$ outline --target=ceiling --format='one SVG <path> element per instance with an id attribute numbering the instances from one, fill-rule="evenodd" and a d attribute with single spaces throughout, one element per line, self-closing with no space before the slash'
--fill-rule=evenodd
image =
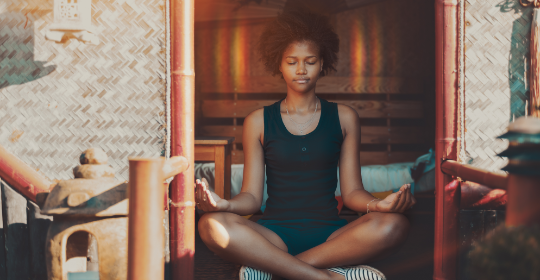
<path id="1" fill-rule="evenodd" d="M 376 2 L 385 1 L 383 0 L 195 0 L 195 21 L 199 22 L 206 21 L 224 20 L 247 19 L 268 18 L 276 16 L 284 10 L 295 9 L 310 10 L 313 12 L 325 14 L 331 14 L 358 7 Z"/>

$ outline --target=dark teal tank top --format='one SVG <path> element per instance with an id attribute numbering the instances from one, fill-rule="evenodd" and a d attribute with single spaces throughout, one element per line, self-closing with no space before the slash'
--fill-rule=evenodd
<path id="1" fill-rule="evenodd" d="M 338 114 L 337 104 L 321 99 L 321 116 L 316 129 L 307 135 L 299 136 L 291 134 L 284 125 L 280 112 L 280 104 L 284 99 L 264 108 L 264 152 L 266 168 L 268 198 L 262 219 L 275 220 L 308 219 L 331 220 L 339 220 L 337 207 L 338 203 L 334 196 L 337 185 L 337 169 L 343 137 Z"/>

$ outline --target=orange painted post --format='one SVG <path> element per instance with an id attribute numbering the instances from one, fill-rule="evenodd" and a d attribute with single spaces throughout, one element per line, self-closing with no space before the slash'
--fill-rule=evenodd
<path id="1" fill-rule="evenodd" d="M 172 280 L 192 280 L 194 276 L 195 230 L 194 176 L 194 126 L 195 106 L 194 100 L 195 96 L 194 47 L 194 0 L 170 0 L 171 30 L 171 119 L 171 156 L 182 155 L 189 161 L 189 168 L 183 173 L 178 175 L 171 183 L 170 234 L 171 264 Z"/>
<path id="2" fill-rule="evenodd" d="M 36 202 L 36 194 L 43 192 L 49 192 L 54 185 L 53 183 L 28 165 L 14 155 L 8 152 L 4 147 L 0 145 L 0 178 L 17 191 L 34 202 Z"/>
<path id="3" fill-rule="evenodd" d="M 128 244 L 128 280 L 164 279 L 164 256 L 163 251 L 164 241 L 163 220 L 164 216 L 163 205 L 164 190 L 163 185 L 163 181 L 164 177 L 163 168 L 165 162 L 164 158 L 129 158 L 129 184 L 128 195 L 129 199 Z"/>
<path id="4" fill-rule="evenodd" d="M 459 177 L 466 181 L 470 181 L 481 184 L 487 186 L 491 188 L 500 189 L 506 189 L 508 182 L 508 175 L 486 171 L 472 166 L 461 164 L 455 161 L 451 160 L 447 160 L 441 164 L 442 171 L 448 175 Z"/>

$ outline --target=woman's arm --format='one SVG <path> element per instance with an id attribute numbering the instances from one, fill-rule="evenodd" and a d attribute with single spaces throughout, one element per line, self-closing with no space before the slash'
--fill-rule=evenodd
<path id="1" fill-rule="evenodd" d="M 339 104 L 338 107 L 340 122 L 344 136 L 344 140 L 341 148 L 339 170 L 341 194 L 345 206 L 354 211 L 366 213 L 368 202 L 370 211 L 387 212 L 402 212 L 411 207 L 416 202 L 410 191 L 410 185 L 405 185 L 401 187 L 400 191 L 387 197 L 385 200 L 379 200 L 372 196 L 369 192 L 365 191 L 362 183 L 360 161 L 360 132 L 361 134 L 360 121 L 357 112 L 348 106 Z"/>
<path id="2" fill-rule="evenodd" d="M 243 179 L 241 192 L 233 198 L 229 200 L 222 199 L 214 193 L 208 190 L 206 180 L 196 182 L 196 201 L 198 208 L 206 212 L 229 212 L 241 215 L 247 215 L 256 213 L 261 207 L 263 197 L 264 177 L 265 171 L 264 156 L 262 144 L 264 137 L 264 114 L 262 108 L 251 113 L 245 118 L 243 128 L 243 139 L 244 161 Z"/>
<path id="3" fill-rule="evenodd" d="M 259 210 L 262 204 L 264 187 L 265 166 L 264 157 L 264 153 L 262 144 L 264 140 L 264 109 L 260 109 L 251 113 L 244 119 L 243 130 L 243 141 L 244 161 L 243 178 L 241 192 L 231 200 L 230 212 L 236 213 L 240 215 L 247 215 L 255 213 Z"/>

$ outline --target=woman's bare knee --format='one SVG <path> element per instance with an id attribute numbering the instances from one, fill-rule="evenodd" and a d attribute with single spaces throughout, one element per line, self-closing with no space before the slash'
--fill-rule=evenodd
<path id="1" fill-rule="evenodd" d="M 373 224 L 374 230 L 380 238 L 382 243 L 390 247 L 395 247 L 400 245 L 404 242 L 407 237 L 409 230 L 410 225 L 408 219 L 404 215 L 397 213 L 373 213 L 375 214 L 372 220 Z"/>
<path id="2" fill-rule="evenodd" d="M 224 249 L 229 245 L 231 237 L 230 231 L 234 223 L 229 215 L 235 215 L 230 213 L 216 212 L 208 213 L 201 216 L 201 219 L 199 220 L 198 227 L 199 234 L 202 240 L 209 248 L 214 249 Z"/>

